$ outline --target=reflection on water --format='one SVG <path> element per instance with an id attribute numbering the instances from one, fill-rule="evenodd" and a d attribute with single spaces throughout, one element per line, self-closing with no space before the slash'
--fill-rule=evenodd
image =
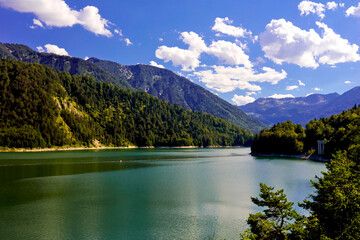
<path id="1" fill-rule="evenodd" d="M 243 148 L 229 149 L 151 149 L 59 152 L 43 153 L 0 153 L 0 239 L 203 239 L 215 234 L 216 238 L 237 239 L 239 234 L 246 226 L 245 221 L 250 211 L 256 210 L 251 203 L 250 196 L 257 195 L 259 182 L 284 188 L 290 201 L 300 201 L 306 197 L 311 190 L 309 180 L 325 169 L 324 165 L 316 162 L 281 159 L 256 159 L 249 155 L 249 149 Z"/>

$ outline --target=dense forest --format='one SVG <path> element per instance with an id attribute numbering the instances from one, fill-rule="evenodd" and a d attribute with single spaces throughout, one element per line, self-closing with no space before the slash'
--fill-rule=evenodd
<path id="1" fill-rule="evenodd" d="M 253 137 L 251 133 L 222 119 L 216 118 L 212 115 L 186 110 L 177 105 L 173 105 L 149 95 L 144 92 L 122 89 L 107 83 L 100 83 L 87 76 L 72 76 L 68 73 L 58 72 L 39 64 L 30 64 L 18 61 L 2 59 L 0 65 L 0 147 L 21 147 L 32 148 L 63 146 L 187 146 L 191 145 L 200 146 L 221 145 L 222 146 L 247 144 Z"/>
<path id="2" fill-rule="evenodd" d="M 299 124 L 293 124 L 290 120 L 283 123 L 275 124 L 272 128 L 261 131 L 255 138 L 252 147 L 252 153 L 294 154 L 309 153 L 314 152 L 317 148 L 317 140 L 326 140 L 325 151 L 325 156 L 330 157 L 338 151 L 341 150 L 347 150 L 353 145 L 360 143 L 360 107 L 354 106 L 353 108 L 336 115 L 326 118 L 322 118 L 318 120 L 312 120 L 307 124 L 305 129 Z"/>

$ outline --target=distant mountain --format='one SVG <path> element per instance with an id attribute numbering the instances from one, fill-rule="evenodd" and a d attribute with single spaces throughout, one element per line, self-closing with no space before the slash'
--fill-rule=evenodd
<path id="1" fill-rule="evenodd" d="M 350 108 L 356 104 L 360 104 L 360 87 L 356 87 L 341 95 L 334 93 L 324 95 L 322 94 L 313 94 L 306 97 L 288 98 L 281 99 L 267 98 L 259 98 L 254 102 L 238 107 L 250 116 L 255 118 L 267 124 L 271 125 L 289 120 L 290 120 L 294 123 L 299 123 L 303 125 L 315 118 L 322 118 L 337 114 Z"/>
<path id="2" fill-rule="evenodd" d="M 138 90 L 144 91 L 154 96 L 167 101 L 173 104 L 177 104 L 189 110 L 198 111 L 209 113 L 215 116 L 229 121 L 241 127 L 256 133 L 268 126 L 248 116 L 238 108 L 217 96 L 209 91 L 185 78 L 178 75 L 168 70 L 147 65 L 125 66 L 114 62 L 101 60 L 94 58 L 89 58 L 87 61 L 100 67 L 121 79 L 127 79 L 131 86 Z"/>
<path id="3" fill-rule="evenodd" d="M 93 64 L 82 59 L 68 56 L 63 56 L 54 54 L 46 53 L 41 53 L 33 50 L 29 47 L 25 45 L 19 44 L 6 44 L 0 43 L 0 58 L 5 59 L 21 60 L 21 61 L 29 63 L 39 63 L 47 66 L 57 71 L 68 72 L 72 75 L 88 75 L 93 78 L 99 82 L 105 82 L 113 84 L 119 87 L 132 90 L 133 89 L 128 82 L 124 79 L 119 78 L 113 75 L 99 67 Z"/>

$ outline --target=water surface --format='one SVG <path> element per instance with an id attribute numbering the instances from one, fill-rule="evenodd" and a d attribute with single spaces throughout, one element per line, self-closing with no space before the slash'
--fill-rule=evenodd
<path id="1" fill-rule="evenodd" d="M 251 203 L 250 196 L 257 196 L 260 182 L 280 188 L 284 188 L 289 200 L 296 202 L 301 201 L 312 192 L 310 180 L 325 170 L 324 163 L 292 159 L 258 158 L 250 156 L 248 148 L 224 148 L 222 149 L 146 149 L 83 151 L 68 151 L 29 153 L 0 153 L 0 239 L 155 239 L 205 239 L 211 236 L 222 239 L 238 239 L 238 234 L 246 229 L 246 220 L 249 213 L 259 210 Z"/>

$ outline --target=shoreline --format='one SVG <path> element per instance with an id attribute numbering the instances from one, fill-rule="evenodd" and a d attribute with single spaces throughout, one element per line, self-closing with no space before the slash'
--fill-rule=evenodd
<path id="1" fill-rule="evenodd" d="M 330 159 L 317 155 L 309 155 L 303 154 L 297 155 L 279 154 L 273 154 L 255 153 L 250 153 L 250 155 L 258 157 L 268 157 L 285 158 L 291 158 L 305 160 L 311 160 L 321 162 L 329 162 L 330 160 Z"/>
<path id="2" fill-rule="evenodd" d="M 68 151 L 87 150 L 92 150 L 123 149 L 145 149 L 164 148 L 185 149 L 209 148 L 231 148 L 248 147 L 246 146 L 205 146 L 207 147 L 199 146 L 124 146 L 122 147 L 64 147 L 42 148 L 36 148 L 32 149 L 26 148 L 12 148 L 4 149 L 0 148 L 0 153 L 5 152 L 42 152 L 63 151 Z"/>

